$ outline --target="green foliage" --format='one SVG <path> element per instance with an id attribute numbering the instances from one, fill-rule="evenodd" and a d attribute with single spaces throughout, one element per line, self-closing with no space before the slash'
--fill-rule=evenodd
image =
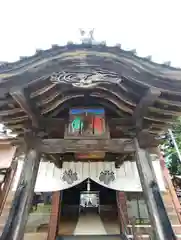
<path id="1" fill-rule="evenodd" d="M 176 153 L 174 153 L 170 156 L 169 156 L 171 160 L 167 165 L 170 172 L 170 174 L 174 176 L 175 175 L 181 175 L 181 165 L 179 161 L 178 156 Z"/>
<path id="2" fill-rule="evenodd" d="M 166 158 L 166 164 L 169 170 L 171 175 L 181 175 L 181 165 L 180 161 L 178 157 L 178 155 L 171 139 L 169 135 L 168 134 L 164 142 L 164 150 Z M 179 149 L 181 153 L 181 118 L 178 118 L 178 119 L 173 126 L 172 130 L 176 141 Z"/>

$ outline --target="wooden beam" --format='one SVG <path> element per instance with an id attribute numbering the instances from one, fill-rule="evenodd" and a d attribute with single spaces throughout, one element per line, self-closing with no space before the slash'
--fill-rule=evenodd
<path id="1" fill-rule="evenodd" d="M 5 98 L 7 99 L 2 99 L 4 100 L 0 99 L 0 107 L 2 107 L 13 104 L 13 102 L 14 102 L 12 98 L 8 97 Z"/>
<path id="2" fill-rule="evenodd" d="M 48 131 L 48 132 L 54 130 L 61 129 L 59 128 L 64 128 L 64 127 L 66 123 L 66 119 L 64 118 L 54 118 L 46 117 L 48 118 L 42 117 L 41 118 L 40 123 L 40 127 L 42 127 Z M 67 121 L 68 123 L 68 118 Z"/>
<path id="3" fill-rule="evenodd" d="M 66 123 L 66 119 L 64 118 L 59 118 L 43 117 L 41 118 L 41 122 L 46 128 L 46 126 L 50 128 L 59 127 Z M 127 126 L 128 125 L 132 125 L 132 119 L 130 118 L 109 118 L 108 116 L 107 121 L 110 126 L 121 125 Z"/>
<path id="4" fill-rule="evenodd" d="M 53 139 L 44 139 L 41 143 L 41 139 L 38 143 L 41 151 L 48 154 L 60 153 L 71 152 L 77 152 L 84 151 L 85 153 L 89 151 L 97 151 L 119 153 L 129 153 L 134 152 L 134 148 L 132 144 L 132 138 L 115 138 L 108 140 L 99 139 L 95 140 L 80 140 L 76 139 L 72 140 L 55 138 Z M 138 134 L 137 139 L 138 137 L 139 145 L 144 149 L 148 148 L 157 147 L 161 142 L 161 140 L 157 139 L 156 139 L 155 135 L 149 133 L 144 131 L 143 131 Z M 21 138 L 17 139 L 12 139 L 11 142 L 14 145 L 20 145 L 23 150 L 24 146 L 24 138 Z M 111 146 L 108 146 L 110 142 Z M 124 140 L 126 141 L 124 144 Z M 119 147 L 118 145 L 114 144 L 119 144 Z"/>
<path id="5" fill-rule="evenodd" d="M 130 129 L 133 131 L 136 127 L 131 117 L 115 118 L 113 118 L 107 117 L 106 120 L 107 121 L 110 128 L 117 129 Z M 53 130 L 55 129 L 64 127 L 67 122 L 68 122 L 68 117 L 66 120 L 66 117 L 62 118 L 46 117 L 41 117 L 40 122 L 40 127 L 42 127 L 48 130 L 49 129 Z M 147 129 L 149 126 L 149 124 L 147 124 L 146 127 Z M 161 124 L 160 128 L 164 127 Z M 159 128 L 159 123 L 158 126 Z M 150 124 L 151 126 L 151 123 Z"/>
<path id="6" fill-rule="evenodd" d="M 120 225 L 120 231 L 121 229 L 120 233 L 122 234 L 123 233 L 128 233 L 128 229 L 127 225 L 129 224 L 129 220 L 127 208 L 127 197 L 125 192 L 117 191 L 116 192 L 116 196 L 118 212 L 119 219 Z"/>
<path id="7" fill-rule="evenodd" d="M 136 107 L 134 112 L 132 116 L 133 122 L 136 126 L 137 132 L 139 132 L 143 127 L 143 122 L 144 118 L 147 114 L 150 106 L 152 106 L 156 99 L 160 96 L 161 92 L 156 88 L 150 88 L 147 92 L 145 96 L 144 96 Z"/>
<path id="8" fill-rule="evenodd" d="M 122 135 L 123 133 L 127 134 L 131 136 L 135 136 L 136 134 L 136 126 L 131 117 L 117 118 L 111 118 L 107 117 L 106 120 L 108 123 L 109 128 L 112 133 L 119 133 L 115 135 L 117 139 L 120 134 Z M 69 120 L 65 118 L 67 117 L 61 118 L 43 117 L 41 117 L 40 122 L 40 128 L 44 130 L 48 133 L 58 129 L 64 129 L 65 125 L 68 121 Z M 144 123 L 144 129 L 143 131 L 147 130 L 147 132 L 150 131 L 148 130 L 151 125 L 151 123 Z M 163 129 L 163 125 L 161 124 L 156 124 L 157 128 Z"/>
<path id="9" fill-rule="evenodd" d="M 63 163 L 62 159 L 59 154 L 55 154 L 51 155 L 53 154 L 48 154 L 48 157 L 50 161 L 54 163 L 57 168 L 62 168 Z M 73 160 L 71 157 L 71 162 Z"/>
<path id="10" fill-rule="evenodd" d="M 96 140 L 77 140 L 57 139 L 45 139 L 39 142 L 39 150 L 44 153 L 55 153 L 76 152 L 85 152 L 83 153 L 95 151 L 106 152 L 125 153 L 134 152 L 135 150 L 134 145 L 132 139 L 116 139 L 102 140 L 104 139 Z"/>
<path id="11" fill-rule="evenodd" d="M 12 208 L 10 210 L 9 215 L 4 228 L 0 239 L 3 240 L 11 239 L 12 240 L 22 240 L 24 235 L 26 224 L 28 220 L 28 216 L 31 208 L 32 198 L 33 200 L 34 189 L 38 172 L 41 156 L 38 150 L 29 146 L 29 150 L 27 152 L 23 166 L 23 167 L 15 194 L 12 204 Z"/>
<path id="12" fill-rule="evenodd" d="M 1 215 L 6 201 L 8 194 L 10 190 L 11 185 L 15 175 L 17 168 L 18 163 L 17 161 L 13 161 L 10 168 L 8 169 L 6 174 L 5 176 L 4 185 L 2 189 L 1 199 L 0 206 L 0 215 Z"/>
<path id="13" fill-rule="evenodd" d="M 108 118 L 106 119 L 108 123 L 110 130 L 113 135 L 115 134 L 116 138 L 121 138 L 122 135 L 123 137 L 123 133 L 131 137 L 137 136 L 136 135 L 136 127 L 133 122 L 131 118 L 126 117 L 124 118 Z M 60 129 L 64 129 L 65 125 L 68 120 L 69 119 L 63 118 L 58 118 L 42 117 L 40 121 L 40 127 L 42 128 L 47 132 L 51 132 L 54 130 Z M 149 133 L 147 129 L 149 128 L 149 124 L 146 128 L 144 123 L 144 130 L 139 133 L 138 134 L 138 138 L 141 146 L 144 148 L 150 143 L 152 147 L 159 145 L 159 141 L 155 139 L 154 135 Z"/>
<path id="14" fill-rule="evenodd" d="M 136 151 L 135 158 L 139 175 L 140 177 L 142 187 L 150 218 L 153 228 L 156 239 L 161 240 L 167 240 L 176 239 L 173 232 L 166 210 L 164 206 L 160 191 L 157 182 L 153 167 L 151 158 L 148 152 L 140 148 L 139 144 L 136 138 L 134 140 Z"/>
<path id="15" fill-rule="evenodd" d="M 28 115 L 29 119 L 31 119 L 33 128 L 34 127 L 37 128 L 39 127 L 39 120 L 37 116 L 37 113 L 35 107 L 30 98 L 30 93 L 29 95 L 28 89 L 22 88 L 12 88 L 10 92 L 10 94 L 13 98 L 20 106 L 27 115 Z"/>
<path id="16" fill-rule="evenodd" d="M 41 123 L 40 125 L 47 129 L 55 129 L 59 128 L 64 127 L 67 121 L 68 123 L 68 118 L 66 122 L 66 120 L 65 118 L 41 117 Z M 128 127 L 134 127 L 133 124 L 133 123 L 131 118 L 109 118 L 109 117 L 106 119 L 110 128 L 114 127 L 114 129 L 118 126 L 122 127 L 122 128 L 130 126 Z"/>
<path id="17" fill-rule="evenodd" d="M 170 176 L 168 168 L 166 167 L 165 160 L 163 154 L 162 155 L 159 151 L 158 153 L 160 156 L 160 163 L 163 173 L 166 184 L 168 189 L 168 193 L 170 194 L 174 207 L 175 210 L 180 224 L 181 224 L 181 207 L 180 202 L 177 196 L 175 189 L 173 185 L 173 183 L 171 179 L 171 176 Z"/>
<path id="18" fill-rule="evenodd" d="M 49 223 L 48 233 L 47 240 L 55 240 L 57 236 L 59 224 L 60 214 L 60 210 L 61 192 L 59 191 L 57 191 L 52 193 L 52 203 L 51 203 L 52 205 L 50 218 Z"/>
<path id="19" fill-rule="evenodd" d="M 43 72 L 41 72 L 41 76 L 39 71 L 39 77 L 35 77 L 35 78 L 31 75 L 33 75 L 33 72 L 28 72 L 30 73 L 25 72 L 24 74 L 12 76 L 8 78 L 7 77 L 8 81 L 0 81 L 1 88 L 0 89 L 0 99 L 5 99 L 7 95 L 11 90 L 13 88 L 25 88 L 30 85 L 34 85 L 40 82 L 43 82 L 47 80 L 48 79 L 48 75 L 43 74 Z M 27 81 L 27 77 L 29 78 Z"/>
<path id="20" fill-rule="evenodd" d="M 136 124 L 135 126 L 130 118 L 111 118 L 113 119 L 108 120 L 109 126 L 114 128 L 114 132 L 116 128 L 117 129 L 119 130 L 117 132 L 118 134 L 121 127 L 122 132 L 126 133 L 126 134 L 128 133 L 130 137 L 133 137 L 137 135 L 140 147 L 144 148 L 142 149 L 153 147 L 157 147 L 161 142 L 161 140 L 156 139 L 156 135 L 149 133 L 150 132 L 146 129 L 143 130 L 137 133 Z M 149 127 L 148 125 L 147 127 Z M 119 127 L 120 125 L 120 128 Z"/>
<path id="21" fill-rule="evenodd" d="M 137 137 L 140 147 L 144 149 L 147 148 L 149 148 L 158 147 L 158 146 L 161 142 L 161 140 L 157 139 L 155 135 L 151 134 L 147 131 L 143 131 L 145 130 L 142 131 L 137 134 Z"/>
<path id="22" fill-rule="evenodd" d="M 116 126 L 120 126 L 123 127 L 128 126 L 133 127 L 133 122 L 131 117 L 125 117 L 123 118 L 107 118 L 108 123 L 110 127 L 114 127 L 115 128 Z"/>

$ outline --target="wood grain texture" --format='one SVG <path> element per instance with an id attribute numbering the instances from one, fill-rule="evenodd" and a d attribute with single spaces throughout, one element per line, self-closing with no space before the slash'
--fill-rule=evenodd
<path id="1" fill-rule="evenodd" d="M 52 116 L 54 117 L 61 116 L 62 111 L 74 104 L 75 100 L 79 98 L 79 103 L 84 103 L 87 95 L 90 101 L 94 101 L 107 109 L 111 109 L 120 117 L 134 119 L 135 127 L 142 130 L 146 126 L 147 132 L 158 135 L 168 127 L 168 125 L 173 123 L 175 118 L 181 115 L 181 69 L 174 68 L 164 64 L 157 64 L 146 58 L 141 58 L 137 56 L 131 51 L 125 51 L 117 47 L 110 47 L 99 45 L 70 44 L 36 52 L 34 56 L 21 58 L 22 59 L 14 63 L 5 63 L 0 66 L 0 117 L 7 127 L 12 128 L 18 135 L 22 137 L 25 128 L 30 127 L 29 119 L 33 119 L 34 125 L 38 124 L 34 117 L 39 115 L 45 117 Z M 22 97 L 14 96 L 9 94 L 13 88 L 28 89 L 29 95 L 26 99 L 33 100 L 33 105 L 36 105 L 39 112 L 32 112 L 22 102 Z M 21 99 L 21 104 L 17 104 Z"/>
<path id="2" fill-rule="evenodd" d="M 106 140 L 102 139 L 98 140 L 90 139 L 92 140 L 75 140 L 55 139 L 45 139 L 39 142 L 39 150 L 44 153 L 55 153 L 76 152 L 85 152 L 83 153 L 95 151 L 98 152 L 114 152 L 121 153 L 121 152 L 125 153 L 134 152 L 135 150 L 133 142 L 131 139 L 114 139 Z"/>
<path id="3" fill-rule="evenodd" d="M 60 213 L 61 209 L 60 208 L 61 204 L 60 200 L 61 202 L 61 192 L 59 191 L 55 192 L 53 192 L 52 195 L 52 206 L 50 218 L 48 229 L 48 233 L 47 240 L 55 240 L 58 232 Z"/>

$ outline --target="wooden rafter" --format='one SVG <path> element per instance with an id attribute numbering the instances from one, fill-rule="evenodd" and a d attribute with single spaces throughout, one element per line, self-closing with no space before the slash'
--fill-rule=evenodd
<path id="1" fill-rule="evenodd" d="M 63 127 L 66 122 L 66 119 L 64 118 L 56 118 L 46 117 L 48 118 L 42 117 L 41 119 L 41 123 L 47 127 L 48 128 L 54 128 L 52 129 L 59 127 Z M 133 125 L 132 121 L 131 119 L 126 117 L 127 118 L 107 118 L 108 123 L 110 127 L 115 126 L 113 127 L 118 126 L 128 126 L 132 127 Z"/>
<path id="2" fill-rule="evenodd" d="M 66 119 L 64 118 L 54 118 L 46 117 L 48 118 L 42 117 L 41 119 L 41 123 L 45 128 L 52 129 L 52 130 L 55 129 L 64 127 L 65 123 L 66 123 Z"/>
<path id="3" fill-rule="evenodd" d="M 12 81 L 5 81 L 0 83 L 2 88 L 0 88 L 0 98 L 2 98 L 10 92 L 12 88 L 25 88 L 30 85 L 33 85 L 37 83 L 43 82 L 47 80 L 47 76 L 43 73 L 45 72 L 41 72 L 41 75 L 39 77 L 31 78 L 32 74 L 29 74 L 26 72 L 21 75 L 16 75 L 8 77 L 11 79 L 12 77 Z M 26 78 L 28 75 L 28 79 Z M 30 80 L 29 78 L 30 76 Z"/>
<path id="4" fill-rule="evenodd" d="M 35 126 L 40 125 L 44 127 L 39 121 L 37 112 L 32 113 L 22 101 L 22 96 L 17 96 L 17 91 L 12 92 L 12 88 L 28 88 L 31 92 L 31 101 L 36 101 L 37 106 L 41 109 L 41 114 L 55 117 L 59 115 L 60 111 L 64 111 L 68 104 L 67 97 L 77 98 L 80 93 L 84 99 L 86 93 L 90 98 L 91 103 L 93 98 L 99 104 L 107 109 L 110 108 L 116 114 L 121 117 L 129 117 L 133 116 L 132 120 L 137 132 L 145 128 L 145 121 L 147 117 L 150 121 L 146 127 L 150 132 L 159 134 L 160 130 L 163 130 L 163 126 L 156 127 L 151 126 L 157 122 L 161 122 L 166 126 L 165 117 L 167 117 L 170 123 L 172 116 L 177 116 L 181 114 L 180 105 L 180 99 L 181 73 L 180 69 L 175 69 L 165 65 L 154 64 L 149 60 L 142 59 L 120 49 L 112 47 L 92 46 L 91 49 L 84 45 L 69 45 L 65 47 L 54 48 L 44 51 L 39 51 L 33 56 L 29 58 L 24 58 L 15 63 L 5 63 L 0 66 L 0 117 L 2 122 L 8 127 L 9 124 L 17 125 L 15 132 L 21 137 L 22 135 L 22 129 L 26 128 L 26 125 L 30 118 Z M 13 109 L 14 100 L 9 95 L 9 91 L 20 105 L 23 110 L 29 110 L 24 115 L 22 111 L 19 115 L 20 107 Z M 85 90 L 86 86 L 82 87 L 80 81 L 83 75 L 87 75 L 86 80 L 90 88 Z M 160 93 L 158 89 L 164 93 L 156 106 L 152 107 L 154 100 Z M 86 55 L 86 64 L 83 69 L 77 66 L 77 61 L 83 61 Z M 149 89 L 148 93 L 143 98 L 137 106 L 134 112 L 134 109 L 139 100 L 144 95 L 145 89 Z M 24 127 L 18 128 L 20 122 Z M 115 55 L 117 60 L 121 61 L 115 61 Z M 54 75 L 54 81 L 51 76 Z M 146 113 L 149 108 L 149 114 Z M 118 128 L 121 129 L 121 123 Z M 130 133 L 133 130 L 129 128 Z M 76 97 L 72 96 L 76 94 Z"/>
<path id="5" fill-rule="evenodd" d="M 133 135 L 134 135 L 134 131 L 136 126 L 135 125 L 130 117 L 114 118 L 109 117 L 105 120 L 107 120 L 109 126 L 113 131 L 123 129 L 121 130 L 127 131 L 131 130 Z M 46 117 L 48 118 L 42 117 L 41 120 L 41 125 L 43 125 L 45 129 L 50 131 L 56 129 L 60 128 L 64 128 L 64 127 L 66 123 L 66 119 L 64 118 L 56 118 Z M 159 129 L 163 128 L 163 124 L 155 124 L 155 128 L 156 126 Z M 149 126 L 149 124 L 144 124 L 146 130 Z"/>
<path id="6" fill-rule="evenodd" d="M 119 126 L 133 126 L 133 123 L 131 118 L 130 117 L 126 117 L 124 118 L 109 118 L 107 119 L 110 127 Z"/>
<path id="7" fill-rule="evenodd" d="M 152 106 L 156 99 L 160 96 L 161 92 L 156 88 L 150 88 L 147 92 L 145 96 L 144 96 L 136 107 L 136 108 L 132 116 L 133 121 L 135 124 L 137 132 L 139 132 L 143 127 L 143 122 L 144 118 L 147 114 L 150 106 Z"/>
<path id="8" fill-rule="evenodd" d="M 147 145 L 148 141 L 155 145 L 157 141 L 154 138 L 154 134 L 150 134 L 148 130 L 149 126 L 149 124 L 148 123 L 144 123 L 144 128 L 141 132 L 137 133 L 135 125 L 134 126 L 133 122 L 131 118 L 124 117 L 126 118 L 107 118 L 107 122 L 109 126 L 112 135 L 117 138 L 122 138 L 124 133 L 125 136 L 133 137 L 137 135 L 139 139 L 144 135 L 144 143 L 146 143 L 142 145 Z M 40 124 L 40 129 L 43 133 L 48 134 L 53 132 L 57 132 L 62 133 L 64 132 L 65 124 L 66 124 L 68 119 L 64 118 L 53 118 L 49 117 L 45 118 L 46 117 L 41 117 Z M 16 132 L 21 134 L 24 125 L 27 130 L 28 128 L 28 121 L 27 124 L 23 123 L 19 124 L 8 125 L 9 129 L 10 128 Z M 159 130 L 163 129 L 163 124 L 155 124 L 154 126 Z"/>
<path id="9" fill-rule="evenodd" d="M 35 107 L 30 98 L 30 95 L 27 89 L 23 88 L 12 88 L 10 92 L 10 94 L 13 98 L 20 106 L 27 115 L 28 115 L 29 119 L 31 119 L 33 128 L 34 127 L 37 128 L 39 127 L 39 119 L 37 115 L 37 111 L 36 111 Z"/>
<path id="10" fill-rule="evenodd" d="M 139 142 L 140 147 L 144 149 L 148 148 L 157 147 L 161 142 L 161 140 L 160 139 L 156 139 L 156 136 L 154 134 L 150 134 L 147 130 L 144 130 L 142 131 L 137 134 L 137 138 Z"/>
<path id="11" fill-rule="evenodd" d="M 48 154 L 47 156 L 50 160 L 50 161 L 54 163 L 56 167 L 61 168 L 62 168 L 63 161 L 62 160 L 59 154 L 55 154 L 51 155 L 53 154 Z"/>

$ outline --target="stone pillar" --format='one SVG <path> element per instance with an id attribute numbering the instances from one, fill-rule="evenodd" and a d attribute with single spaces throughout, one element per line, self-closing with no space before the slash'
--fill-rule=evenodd
<path id="1" fill-rule="evenodd" d="M 156 179 L 156 178 L 152 164 L 152 161 L 149 154 L 146 150 L 142 149 L 140 149 L 137 139 L 134 139 L 136 151 L 136 162 L 140 178 L 143 191 L 147 206 L 148 210 L 155 237 L 158 240 L 171 240 L 176 239 L 176 238 L 163 203 L 163 202 L 159 189 Z"/>
<path id="2" fill-rule="evenodd" d="M 124 192 L 118 191 L 116 192 L 117 198 L 118 212 L 120 223 L 121 232 L 125 232 L 125 225 L 127 226 L 129 223 L 129 219 L 127 209 L 127 200 L 126 193 Z M 124 224 L 123 222 L 124 220 Z"/>
<path id="3" fill-rule="evenodd" d="M 12 204 L 12 208 L 10 210 L 8 218 L 1 237 L 0 240 L 22 240 L 24 236 L 24 233 L 29 214 L 31 207 L 33 197 L 37 174 L 38 172 L 40 160 L 41 158 L 38 149 L 32 147 L 27 150 L 27 152 L 20 177 L 20 178 L 15 194 Z"/>

